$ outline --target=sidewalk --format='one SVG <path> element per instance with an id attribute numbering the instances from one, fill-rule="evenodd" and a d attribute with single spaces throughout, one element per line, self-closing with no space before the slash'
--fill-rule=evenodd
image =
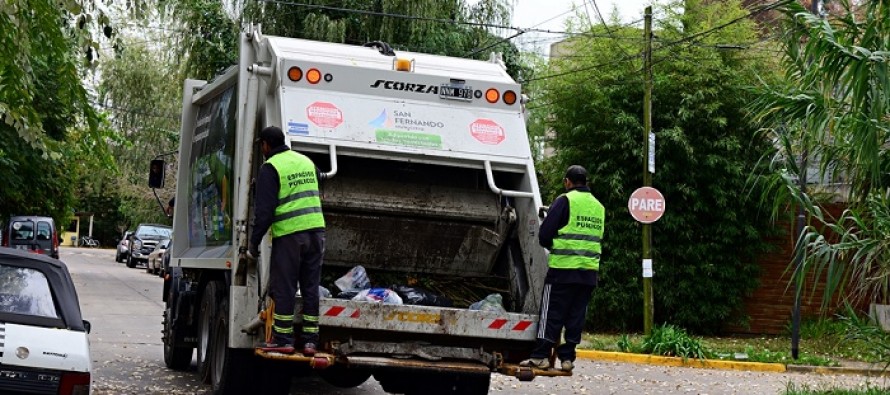
<path id="1" fill-rule="evenodd" d="M 849 361 L 838 367 L 810 366 L 789 364 L 752 362 L 706 359 L 702 360 L 690 358 L 670 357 L 645 354 L 639 354 L 578 349 L 577 358 L 595 361 L 604 361 L 665 366 L 747 371 L 772 372 L 781 373 L 785 372 L 808 373 L 831 375 L 842 375 L 883 376 L 890 377 L 890 369 L 883 371 L 884 364 Z"/>

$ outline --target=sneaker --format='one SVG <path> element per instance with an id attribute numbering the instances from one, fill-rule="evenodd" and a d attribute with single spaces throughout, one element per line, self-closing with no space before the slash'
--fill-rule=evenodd
<path id="1" fill-rule="evenodd" d="M 574 366 L 572 361 L 568 360 L 563 360 L 565 361 L 561 361 L 561 370 L 563 371 L 570 372 L 573 370 Z"/>
<path id="2" fill-rule="evenodd" d="M 550 369 L 550 363 L 548 359 L 544 358 L 531 358 L 520 362 L 520 366 L 527 367 L 531 367 L 541 369 Z"/>
<path id="3" fill-rule="evenodd" d="M 304 345 L 302 352 L 303 355 L 308 356 L 314 356 L 316 353 L 316 345 L 313 343 L 309 342 Z"/>
<path id="4" fill-rule="evenodd" d="M 267 343 L 261 343 L 258 348 L 259 348 L 263 351 L 268 352 L 275 352 L 285 354 L 292 354 L 295 352 L 295 348 L 289 344 Z"/>

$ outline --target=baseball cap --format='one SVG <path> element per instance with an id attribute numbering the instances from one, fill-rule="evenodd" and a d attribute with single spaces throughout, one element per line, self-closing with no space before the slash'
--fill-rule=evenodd
<path id="1" fill-rule="evenodd" d="M 271 147 L 277 147 L 284 144 L 284 133 L 279 127 L 275 126 L 268 126 L 260 131 L 257 138 L 256 138 L 255 142 L 265 141 Z"/>
<path id="2" fill-rule="evenodd" d="M 567 169 L 566 173 L 565 178 L 575 183 L 583 183 L 587 181 L 587 173 L 586 169 L 579 165 L 572 165 Z"/>

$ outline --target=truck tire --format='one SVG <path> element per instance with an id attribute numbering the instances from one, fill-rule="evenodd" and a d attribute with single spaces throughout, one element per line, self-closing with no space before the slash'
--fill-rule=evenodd
<path id="1" fill-rule="evenodd" d="M 214 357 L 210 354 L 213 336 L 212 332 L 219 308 L 220 299 L 223 293 L 222 288 L 222 284 L 218 281 L 209 281 L 205 287 L 201 299 L 198 320 L 197 334 L 198 339 L 197 350 L 197 365 L 199 378 L 205 384 L 210 383 L 210 360 Z"/>
<path id="2" fill-rule="evenodd" d="M 227 339 L 229 322 L 228 299 L 224 297 L 219 304 L 219 309 L 215 319 L 212 332 L 212 341 L 210 345 L 209 360 L 210 383 L 215 395 L 237 395 L 250 393 L 251 388 L 250 384 L 257 372 L 256 366 L 259 361 L 255 361 L 251 349 L 237 349 L 229 348 Z M 265 391 L 261 393 L 270 393 Z"/>
<path id="3" fill-rule="evenodd" d="M 333 386 L 340 388 L 353 388 L 362 384 L 370 378 L 372 374 L 371 370 L 367 369 L 345 367 L 342 365 L 335 365 L 326 369 L 320 370 L 319 373 L 323 380 Z"/>
<path id="4" fill-rule="evenodd" d="M 128 255 L 126 262 L 126 266 L 129 268 L 134 268 L 136 265 L 135 259 L 131 256 L 133 255 Z"/>
<path id="5" fill-rule="evenodd" d="M 175 329 L 173 328 L 172 311 L 172 307 L 167 307 L 164 312 L 163 328 L 164 360 L 166 366 L 171 369 L 181 371 L 189 369 L 191 364 L 193 347 L 177 345 Z"/>

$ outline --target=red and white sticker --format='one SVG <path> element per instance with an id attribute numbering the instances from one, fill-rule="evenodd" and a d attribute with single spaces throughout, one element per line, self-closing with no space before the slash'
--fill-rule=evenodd
<path id="1" fill-rule="evenodd" d="M 500 144 L 506 137 L 504 129 L 497 123 L 489 119 L 478 119 L 470 124 L 470 132 L 474 138 L 484 144 L 495 145 Z"/>
<path id="2" fill-rule="evenodd" d="M 333 104 L 319 101 L 311 104 L 306 109 L 308 119 L 317 126 L 325 128 L 337 128 L 343 121 L 343 115 L 341 110 Z"/>
<path id="3" fill-rule="evenodd" d="M 492 320 L 487 327 L 488 329 L 497 330 L 508 329 L 512 331 L 524 331 L 528 329 L 532 326 L 533 322 L 529 320 L 525 320 L 513 321 L 501 318 Z"/>
<path id="4" fill-rule="evenodd" d="M 360 309 L 347 308 L 343 306 L 331 306 L 321 315 L 329 317 L 360 318 Z"/>

